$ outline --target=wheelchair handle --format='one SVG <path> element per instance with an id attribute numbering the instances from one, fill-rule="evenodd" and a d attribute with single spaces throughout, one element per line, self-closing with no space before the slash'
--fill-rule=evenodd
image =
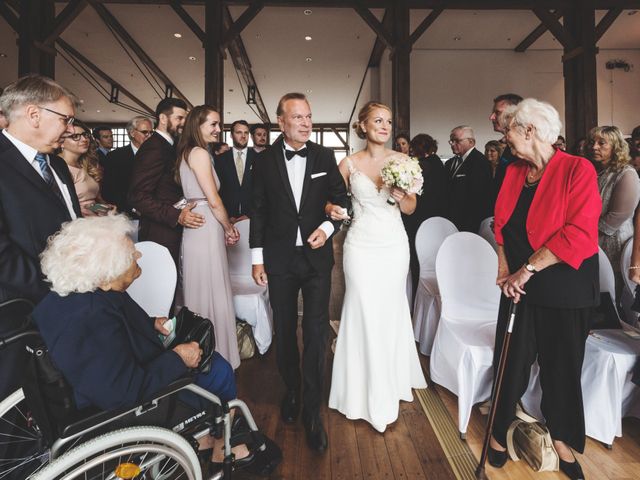
<path id="1" fill-rule="evenodd" d="M 8 337 L 0 338 L 0 350 L 7 347 L 12 344 L 24 338 L 32 336 L 39 336 L 40 332 L 36 330 L 28 330 L 15 333 L 11 333 Z"/>

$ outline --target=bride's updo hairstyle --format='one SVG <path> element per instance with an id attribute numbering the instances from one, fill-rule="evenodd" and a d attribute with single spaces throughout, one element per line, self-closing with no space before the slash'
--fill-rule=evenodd
<path id="1" fill-rule="evenodd" d="M 356 135 L 361 139 L 366 139 L 366 133 L 362 129 L 361 124 L 366 122 L 374 110 L 382 108 L 390 112 L 391 114 L 391 109 L 387 106 L 378 102 L 374 101 L 369 101 L 361 108 L 358 114 L 358 121 L 353 123 L 352 127 L 355 131 Z"/>

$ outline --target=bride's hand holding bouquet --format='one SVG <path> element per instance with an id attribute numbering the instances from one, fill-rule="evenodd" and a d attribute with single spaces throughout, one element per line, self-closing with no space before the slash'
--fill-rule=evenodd
<path id="1" fill-rule="evenodd" d="M 398 203 L 408 194 L 421 194 L 424 181 L 421 168 L 417 159 L 410 157 L 397 155 L 390 158 L 381 171 L 381 177 L 385 185 L 391 189 L 391 195 L 387 201 L 390 205 L 394 205 Z"/>

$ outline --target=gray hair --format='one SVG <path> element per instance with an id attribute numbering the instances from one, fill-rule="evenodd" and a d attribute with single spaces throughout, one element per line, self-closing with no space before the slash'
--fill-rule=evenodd
<path id="1" fill-rule="evenodd" d="M 151 118 L 144 116 L 135 116 L 127 123 L 126 128 L 127 133 L 130 139 L 132 138 L 133 130 L 137 130 L 138 126 L 141 122 L 146 121 L 150 122 L 153 129 L 154 123 Z"/>
<path id="2" fill-rule="evenodd" d="M 93 292 L 102 285 L 114 280 L 127 271 L 135 257 L 135 248 L 128 236 L 134 231 L 134 226 L 123 213 L 98 217 L 80 218 L 64 224 L 59 232 L 49 237 L 47 247 L 40 256 L 42 272 L 51 284 L 51 290 L 63 297 L 71 293 Z"/>
<path id="3" fill-rule="evenodd" d="M 532 98 L 527 98 L 518 104 L 507 107 L 500 118 L 501 127 L 504 129 L 508 128 L 512 123 L 521 127 L 534 126 L 534 136 L 541 142 L 550 144 L 554 144 L 560 134 L 562 127 L 562 123 L 558 112 L 551 104 Z"/>
<path id="4" fill-rule="evenodd" d="M 10 123 L 15 120 L 17 111 L 20 107 L 28 105 L 40 105 L 55 102 L 64 97 L 68 97 L 76 107 L 78 102 L 76 97 L 64 87 L 50 78 L 39 75 L 28 75 L 20 78 L 6 87 L 0 97 L 0 107 Z"/>
<path id="5" fill-rule="evenodd" d="M 466 125 L 461 125 L 452 129 L 451 132 L 452 133 L 459 130 L 462 130 L 464 137 L 467 138 L 471 139 L 475 141 L 475 135 L 474 131 L 470 126 Z"/>

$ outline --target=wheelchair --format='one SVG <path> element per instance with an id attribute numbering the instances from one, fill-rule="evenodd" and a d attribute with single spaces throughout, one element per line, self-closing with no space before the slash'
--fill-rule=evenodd
<path id="1" fill-rule="evenodd" d="M 11 308 L 25 316 L 24 326 L 0 339 L 0 350 L 18 342 L 25 342 L 31 368 L 26 368 L 26 379 L 23 386 L 0 402 L 0 480 L 106 479 L 111 480 L 139 479 L 168 480 L 180 479 L 195 480 L 231 480 L 236 464 L 231 448 L 244 442 L 253 456 L 261 459 L 258 474 L 269 475 L 281 460 L 281 452 L 273 442 L 260 433 L 246 404 L 238 398 L 225 403 L 208 391 L 194 384 L 191 377 L 180 379 L 154 395 L 153 399 L 131 408 L 115 411 L 77 410 L 69 403 L 73 392 L 52 364 L 37 330 L 28 326 L 29 303 L 23 300 L 14 300 L 0 304 L 0 310 Z M 221 470 L 210 472 L 202 467 L 198 452 L 198 439 L 211 435 L 224 440 L 224 459 Z M 185 407 L 177 397 L 179 392 L 190 392 L 205 400 L 210 407 L 200 410 Z M 233 420 L 230 412 L 234 409 L 241 414 Z M 169 416 L 172 420 L 169 428 L 165 425 Z"/>

